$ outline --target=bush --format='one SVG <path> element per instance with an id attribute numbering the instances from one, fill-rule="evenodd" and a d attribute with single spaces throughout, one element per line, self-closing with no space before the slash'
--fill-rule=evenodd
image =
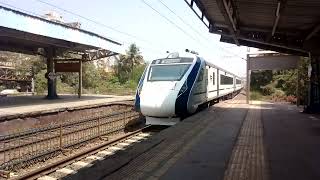
<path id="1" fill-rule="evenodd" d="M 40 72 L 36 74 L 35 79 L 35 90 L 37 94 L 44 94 L 47 90 L 47 79 L 45 77 L 46 70 L 41 70 Z"/>
<path id="2" fill-rule="evenodd" d="M 280 90 L 275 90 L 275 91 L 272 95 L 272 100 L 276 102 L 281 101 L 286 101 L 286 95 L 284 91 Z"/>
<path id="3" fill-rule="evenodd" d="M 79 89 L 72 87 L 69 85 L 65 83 L 61 82 L 61 81 L 58 76 L 56 83 L 57 83 L 56 87 L 57 85 L 57 91 L 58 95 L 60 93 L 73 94 L 78 92 L 77 90 Z"/>
<path id="4" fill-rule="evenodd" d="M 264 96 L 268 96 L 274 93 L 275 92 L 275 88 L 271 85 L 273 84 L 269 84 L 269 85 L 264 86 L 261 88 L 262 92 L 262 93 Z"/>
<path id="5" fill-rule="evenodd" d="M 297 102 L 297 98 L 295 96 L 291 95 L 289 95 L 288 97 L 287 95 L 286 101 L 291 103 L 292 104 L 296 104 Z"/>
<path id="6" fill-rule="evenodd" d="M 262 94 L 258 91 L 254 91 L 250 92 L 250 99 L 253 100 L 260 100 L 262 98 Z"/>

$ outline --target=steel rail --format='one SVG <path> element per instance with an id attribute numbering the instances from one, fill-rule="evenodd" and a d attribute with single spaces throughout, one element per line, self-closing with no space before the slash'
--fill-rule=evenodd
<path id="1" fill-rule="evenodd" d="M 61 137 L 60 136 L 59 134 L 46 138 L 37 140 L 37 141 L 21 144 L 17 146 L 4 148 L 5 149 L 0 149 L 0 153 L 3 153 L 7 151 L 13 150 L 31 145 L 47 141 L 57 138 Z M 89 129 L 93 129 L 99 127 L 96 125 L 92 125 L 84 128 L 80 128 L 75 130 L 71 130 L 68 132 L 63 133 L 63 136 L 67 136 L 72 134 L 82 132 L 80 131 L 85 131 Z M 130 115 L 132 116 L 123 117 L 119 119 L 114 120 L 105 122 L 99 125 L 100 126 L 104 126 L 104 125 L 120 121 L 127 118 L 130 118 L 138 116 L 139 115 Z M 86 121 L 74 123 L 67 126 L 62 126 L 62 128 L 65 128 L 69 126 L 75 125 L 82 124 L 89 121 L 86 120 Z M 98 117 L 101 118 L 109 118 L 113 116 L 120 115 L 122 115 L 122 113 L 118 113 L 118 114 L 110 116 Z M 99 119 L 97 118 L 93 118 L 95 119 L 91 119 L 90 121 Z M 112 132 L 108 132 L 104 134 L 102 135 L 105 135 L 110 133 Z M 9 143 L 13 140 L 11 138 L 11 141 L 4 143 Z M 53 130 L 59 130 L 59 128 L 55 129 Z M 21 135 L 20 137 L 16 137 L 18 138 L 22 138 Z M 49 133 L 53 133 L 54 135 L 54 131 Z M 130 111 L 125 111 L 128 112 L 132 112 Z M 37 133 L 39 132 L 34 132 Z M 48 131 L 50 131 L 49 129 Z"/>
<path id="2" fill-rule="evenodd" d="M 99 151 L 101 149 L 116 143 L 129 137 L 141 132 L 146 129 L 151 127 L 151 125 L 149 125 L 120 137 L 115 139 L 108 142 L 103 143 L 90 149 L 80 152 L 74 155 L 69 157 L 50 164 L 46 166 L 39 168 L 35 170 L 22 175 L 13 179 L 35 179 L 45 174 L 49 174 L 49 173 L 53 172 L 62 166 L 67 165 L 76 160 L 84 158 L 86 155 L 95 153 Z"/>
<path id="3" fill-rule="evenodd" d="M 56 125 L 40 128 L 39 128 L 35 130 L 29 130 L 22 132 L 14 134 L 6 135 L 1 135 L 0 137 L 0 141 L 4 141 L 12 139 L 19 137 L 21 137 L 36 133 L 41 132 L 58 129 L 60 128 L 60 124 L 56 124 Z M 114 116 L 127 112 L 131 112 L 131 110 L 126 110 L 128 111 L 124 111 L 113 113 L 112 113 L 102 116 L 98 117 L 94 117 L 87 119 L 81 119 L 77 121 L 65 123 L 63 123 L 62 127 L 73 125 L 77 123 L 80 123 L 89 121 L 94 120 L 98 118 L 105 118 Z M 128 105 L 123 105 L 128 107 L 130 106 Z"/>

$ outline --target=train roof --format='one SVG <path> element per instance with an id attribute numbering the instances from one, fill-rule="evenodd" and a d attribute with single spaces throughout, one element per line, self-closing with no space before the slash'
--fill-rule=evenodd
<path id="1" fill-rule="evenodd" d="M 206 59 L 202 57 L 197 54 L 189 52 L 182 51 L 184 52 L 177 52 L 169 53 L 168 56 L 173 55 L 178 58 L 178 57 L 193 58 L 193 59 L 195 58 L 199 58 L 205 61 L 205 63 L 211 66 L 221 70 L 236 77 L 240 79 L 243 79 L 233 73 L 231 73 L 231 72 L 224 69 L 216 65 L 211 62 L 207 61 Z"/>
<path id="2" fill-rule="evenodd" d="M 233 73 L 231 73 L 231 72 L 224 69 L 216 65 L 211 62 L 207 61 L 207 60 L 200 56 L 196 56 L 203 59 L 206 63 L 207 64 L 218 69 L 222 70 L 227 73 L 233 75 L 238 78 L 241 79 L 241 78 Z"/>

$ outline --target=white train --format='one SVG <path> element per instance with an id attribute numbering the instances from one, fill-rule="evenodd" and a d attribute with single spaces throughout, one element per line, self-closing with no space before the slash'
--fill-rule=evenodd
<path id="1" fill-rule="evenodd" d="M 146 68 L 141 78 L 136 91 L 135 106 L 136 110 L 141 112 L 146 118 L 146 124 L 168 125 L 172 125 L 180 121 L 181 118 L 193 113 L 201 106 L 208 106 L 213 104 L 223 98 L 229 98 L 240 92 L 243 86 L 241 79 L 235 75 L 222 69 L 207 61 L 195 54 L 191 53 L 185 53 L 181 56 L 177 53 L 170 53 L 167 58 L 153 60 Z"/>

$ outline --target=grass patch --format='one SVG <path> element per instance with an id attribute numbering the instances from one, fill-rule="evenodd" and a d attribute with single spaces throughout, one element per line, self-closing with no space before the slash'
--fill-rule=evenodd
<path id="1" fill-rule="evenodd" d="M 251 91 L 250 94 L 250 99 L 253 100 L 262 100 L 263 98 L 261 97 L 263 97 L 261 93 L 262 92 L 256 91 Z"/>

